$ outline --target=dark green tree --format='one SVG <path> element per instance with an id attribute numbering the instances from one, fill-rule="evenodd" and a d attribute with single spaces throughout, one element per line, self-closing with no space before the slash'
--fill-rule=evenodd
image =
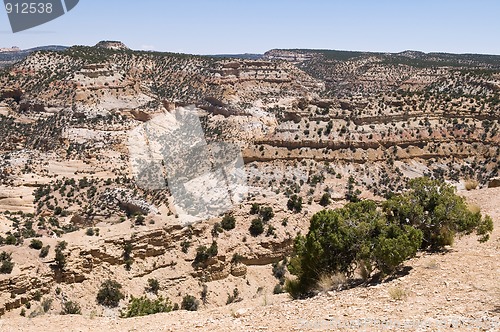
<path id="1" fill-rule="evenodd" d="M 331 202 L 331 197 L 329 193 L 324 193 L 320 200 L 319 204 L 324 207 L 327 207 Z"/>
<path id="2" fill-rule="evenodd" d="M 391 273 L 405 260 L 414 255 L 421 244 L 422 239 L 421 232 L 411 227 L 400 228 L 398 224 L 391 224 L 382 212 L 378 210 L 375 201 L 363 201 L 356 203 L 351 203 L 340 209 L 322 211 L 314 215 L 307 236 L 297 236 L 294 247 L 296 255 L 290 260 L 289 271 L 298 276 L 296 281 L 288 282 L 287 288 L 294 297 L 307 296 L 323 273 L 327 275 L 341 273 L 350 277 L 359 264 L 366 264 L 377 268 L 384 273 Z"/>
<path id="3" fill-rule="evenodd" d="M 97 295 L 97 302 L 104 306 L 113 308 L 118 306 L 120 300 L 124 299 L 124 295 L 121 291 L 122 285 L 115 281 L 111 280 L 107 280 L 102 283 Z"/>
<path id="4" fill-rule="evenodd" d="M 236 220 L 234 216 L 230 214 L 226 214 L 223 218 L 221 222 L 221 226 L 224 230 L 228 231 L 234 229 L 236 225 Z"/>
<path id="5" fill-rule="evenodd" d="M 384 203 L 384 210 L 390 220 L 401 225 L 410 225 L 422 231 L 423 235 L 422 249 L 437 250 L 451 244 L 457 234 L 462 235 L 470 234 L 475 231 L 481 242 L 487 241 L 493 229 L 493 224 L 491 218 L 487 216 L 483 218 L 480 212 L 470 210 L 464 199 L 456 194 L 453 186 L 440 181 L 424 177 L 410 180 L 409 185 L 409 190 L 401 195 L 396 195 Z"/>
<path id="6" fill-rule="evenodd" d="M 264 231 L 264 226 L 263 221 L 259 218 L 255 218 L 257 219 L 252 220 L 251 225 L 249 228 L 249 231 L 251 235 L 255 237 L 261 235 Z"/>

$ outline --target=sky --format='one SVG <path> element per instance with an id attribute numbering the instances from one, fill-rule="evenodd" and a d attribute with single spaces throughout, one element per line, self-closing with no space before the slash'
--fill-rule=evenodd
<path id="1" fill-rule="evenodd" d="M 120 40 L 133 49 L 164 51 L 197 54 L 221 54 L 262 53 L 275 48 L 295 48 L 395 52 L 414 50 L 429 52 L 500 54 L 499 36 L 500 32 L 500 0 L 393 0 L 250 0 L 81 0 L 74 9 L 58 19 L 24 32 L 13 34 L 5 10 L 0 7 L 0 47 L 18 46 L 22 49 L 46 45 L 93 45 L 102 40 Z"/>

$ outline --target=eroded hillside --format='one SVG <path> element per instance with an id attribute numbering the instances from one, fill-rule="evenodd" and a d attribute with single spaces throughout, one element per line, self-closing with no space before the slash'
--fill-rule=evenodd
<path id="1" fill-rule="evenodd" d="M 396 55 L 346 52 L 274 50 L 258 60 L 233 59 L 109 49 L 101 47 L 73 47 L 63 52 L 38 52 L 0 73 L 0 222 L 1 250 L 12 254 L 13 272 L 0 275 L 0 312 L 10 314 L 40 315 L 38 299 L 54 299 L 52 312 L 59 312 L 62 304 L 70 300 L 80 302 L 84 314 L 116 317 L 119 311 L 103 309 L 94 300 L 102 279 L 117 279 L 128 296 L 142 296 L 150 278 L 160 282 L 159 293 L 178 304 L 187 293 L 198 298 L 206 309 L 281 291 L 275 265 L 290 254 L 295 235 L 306 232 L 311 215 L 320 210 L 344 205 L 346 193 L 377 199 L 401 191 L 408 179 L 424 175 L 450 181 L 460 189 L 491 186 L 499 175 L 500 65 L 497 57 L 479 56 L 425 55 L 411 51 Z M 190 104 L 199 118 L 208 142 L 227 141 L 241 148 L 250 191 L 247 199 L 219 217 L 183 228 L 168 189 L 154 190 L 139 186 L 130 167 L 129 131 Z M 261 221 L 260 235 L 251 226 L 255 220 Z M 41 251 L 31 243 L 34 238 L 42 241 Z M 66 247 L 57 244 L 65 240 Z"/>

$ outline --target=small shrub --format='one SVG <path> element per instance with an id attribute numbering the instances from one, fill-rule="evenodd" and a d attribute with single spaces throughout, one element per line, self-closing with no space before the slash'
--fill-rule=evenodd
<path id="1" fill-rule="evenodd" d="M 42 249 L 43 246 L 43 242 L 37 239 L 32 239 L 30 244 L 29 247 L 33 249 L 38 250 Z"/>
<path id="2" fill-rule="evenodd" d="M 23 308 L 20 313 L 20 316 L 25 317 L 26 315 L 26 310 L 27 309 Z"/>
<path id="3" fill-rule="evenodd" d="M 298 195 L 295 195 L 291 196 L 287 203 L 287 208 L 291 211 L 295 211 L 293 212 L 298 213 L 302 211 L 302 207 L 303 203 L 302 197 L 296 196 Z"/>
<path id="4" fill-rule="evenodd" d="M 191 244 L 189 241 L 185 240 L 182 242 L 181 243 L 181 250 L 183 253 L 187 253 Z"/>
<path id="5" fill-rule="evenodd" d="M 37 301 L 37 302 L 41 300 L 42 296 L 42 293 L 38 290 L 34 293 L 33 298 L 33 300 Z"/>
<path id="6" fill-rule="evenodd" d="M 86 235 L 89 236 L 94 236 L 95 233 L 93 228 L 88 228 L 86 231 Z"/>
<path id="7" fill-rule="evenodd" d="M 479 205 L 475 204 L 468 204 L 468 206 L 467 206 L 469 211 L 474 214 L 479 213 L 481 213 L 481 207 L 480 209 Z"/>
<path id="8" fill-rule="evenodd" d="M 145 217 L 141 214 L 140 214 L 136 217 L 135 224 L 135 225 L 140 226 L 144 226 L 145 224 Z"/>
<path id="9" fill-rule="evenodd" d="M 275 230 L 276 232 L 276 228 L 274 226 L 270 225 L 269 224 L 266 232 L 266 237 L 273 236 L 276 238 L 277 236 Z"/>
<path id="10" fill-rule="evenodd" d="M 263 222 L 261 219 L 257 218 L 253 220 L 252 219 L 251 225 L 249 229 L 250 234 L 255 237 L 256 237 L 260 235 L 264 232 L 264 227 Z"/>
<path id="11" fill-rule="evenodd" d="M 14 265 L 14 264 L 12 261 L 11 254 L 9 254 L 4 251 L 5 252 L 0 253 L 0 274 L 9 274 L 12 272 Z"/>
<path id="12" fill-rule="evenodd" d="M 8 245 L 17 245 L 18 241 L 16 237 L 14 235 L 10 234 L 6 237 L 5 242 L 5 244 Z"/>
<path id="13" fill-rule="evenodd" d="M 218 246 L 216 241 L 213 241 L 210 247 L 208 248 L 207 253 L 210 256 L 208 257 L 213 257 L 217 256 L 218 252 Z"/>
<path id="14" fill-rule="evenodd" d="M 75 302 L 71 301 L 65 301 L 62 306 L 62 309 L 61 314 L 64 315 L 81 315 L 81 308 L 79 304 Z"/>
<path id="15" fill-rule="evenodd" d="M 159 283 L 157 279 L 150 278 L 149 280 L 148 278 L 148 287 L 147 285 L 146 291 L 157 295 L 160 288 L 160 287 Z"/>
<path id="16" fill-rule="evenodd" d="M 220 233 L 223 233 L 223 228 L 222 228 L 220 223 L 215 223 L 212 229 L 211 234 L 214 238 L 218 237 Z"/>
<path id="17" fill-rule="evenodd" d="M 244 258 L 245 257 L 237 253 L 234 253 L 232 258 L 231 261 L 232 264 L 236 264 L 241 263 Z"/>
<path id="18" fill-rule="evenodd" d="M 115 281 L 111 280 L 107 280 L 102 283 L 97 295 L 97 302 L 104 306 L 113 308 L 118 306 L 120 300 L 124 299 L 124 295 L 121 291 L 122 285 Z"/>
<path id="19" fill-rule="evenodd" d="M 229 214 L 226 214 L 222 220 L 221 222 L 221 226 L 224 230 L 228 231 L 234 229 L 236 225 L 236 220 L 234 216 Z"/>
<path id="20" fill-rule="evenodd" d="M 144 296 L 143 297 L 137 298 L 132 297 L 130 301 L 126 310 L 121 313 L 121 317 L 126 318 L 134 317 L 143 316 L 160 313 L 167 313 L 172 311 L 173 307 L 171 303 L 168 299 L 164 299 L 160 297 L 154 300 L 149 299 Z"/>
<path id="21" fill-rule="evenodd" d="M 346 194 L 345 196 L 346 200 L 352 203 L 359 202 L 360 200 L 359 195 L 361 194 L 361 190 L 355 189 L 355 186 L 356 182 L 353 176 L 349 176 L 348 183 L 346 189 Z"/>
<path id="22" fill-rule="evenodd" d="M 56 268 L 61 271 L 63 270 L 66 264 L 66 258 L 63 252 L 66 248 L 68 244 L 64 241 L 62 241 L 57 243 L 55 250 L 55 258 Z"/>
<path id="23" fill-rule="evenodd" d="M 189 311 L 197 311 L 199 306 L 199 302 L 194 296 L 190 295 L 186 295 L 185 297 L 184 295 L 181 305 L 181 309 Z"/>
<path id="24" fill-rule="evenodd" d="M 272 273 L 275 278 L 279 280 L 281 285 L 283 285 L 285 281 L 286 270 L 286 266 L 287 262 L 285 261 L 281 263 L 274 263 L 272 266 Z"/>
<path id="25" fill-rule="evenodd" d="M 132 254 L 133 246 L 131 243 L 126 243 L 124 246 L 124 250 L 123 255 L 122 255 L 126 270 L 129 271 L 131 270 L 131 267 L 134 261 L 131 254 Z"/>
<path id="26" fill-rule="evenodd" d="M 218 249 L 217 242 L 213 241 L 211 246 L 208 248 L 205 246 L 199 246 L 197 249 L 197 253 L 195 257 L 194 263 L 196 264 L 205 263 L 208 259 L 217 255 L 218 253 Z"/>
<path id="27" fill-rule="evenodd" d="M 489 240 L 490 234 L 494 230 L 494 226 L 492 218 L 488 215 L 486 215 L 483 221 L 477 226 L 476 231 L 476 233 L 479 237 L 480 235 L 479 242 L 483 243 Z"/>
<path id="28" fill-rule="evenodd" d="M 299 279 L 287 279 L 285 283 L 285 287 L 284 288 L 286 292 L 290 294 L 291 297 L 295 299 L 299 298 L 303 296 L 305 291 L 304 287 Z"/>
<path id="29" fill-rule="evenodd" d="M 207 252 L 207 247 L 205 246 L 199 246 L 196 251 L 196 255 L 194 261 L 195 264 L 206 262 L 209 258 L 209 256 Z"/>
<path id="30" fill-rule="evenodd" d="M 273 207 L 262 207 L 260 210 L 260 216 L 261 216 L 263 221 L 266 222 L 271 220 L 274 216 L 274 212 L 272 208 Z"/>
<path id="31" fill-rule="evenodd" d="M 255 215 L 259 214 L 260 210 L 260 204 L 256 203 L 253 203 L 251 207 L 250 212 L 251 215 Z"/>
<path id="32" fill-rule="evenodd" d="M 228 294 L 228 298 L 226 302 L 226 305 L 233 303 L 239 302 L 243 301 L 242 300 L 239 295 L 239 291 L 238 288 L 234 288 L 233 290 L 233 294 Z"/>
<path id="33" fill-rule="evenodd" d="M 206 284 L 202 284 L 202 289 L 201 294 L 200 292 L 202 302 L 206 305 L 208 301 L 207 299 L 208 295 L 208 286 Z"/>
<path id="34" fill-rule="evenodd" d="M 320 200 L 319 204 L 324 207 L 328 206 L 331 202 L 331 198 L 330 194 L 326 193 L 324 193 Z"/>

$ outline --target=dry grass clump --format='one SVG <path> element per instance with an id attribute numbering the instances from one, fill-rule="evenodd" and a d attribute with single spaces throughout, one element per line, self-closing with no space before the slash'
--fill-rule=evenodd
<path id="1" fill-rule="evenodd" d="M 399 287 L 393 287 L 389 289 L 389 294 L 392 300 L 401 301 L 407 298 L 408 295 L 406 291 L 403 289 Z"/>
<path id="2" fill-rule="evenodd" d="M 470 180 L 466 180 L 465 185 L 465 189 L 468 191 L 477 189 L 478 185 L 479 187 L 479 182 L 476 180 L 468 179 Z"/>
<path id="3" fill-rule="evenodd" d="M 439 265 L 435 259 L 432 259 L 432 260 L 428 262 L 425 266 L 425 268 L 429 269 L 433 269 L 434 270 L 439 268 Z"/>
<path id="4" fill-rule="evenodd" d="M 320 292 L 324 292 L 334 290 L 341 290 L 343 286 L 347 283 L 347 279 L 343 274 L 339 273 L 332 275 L 325 274 L 320 277 L 317 283 L 317 288 Z"/>

